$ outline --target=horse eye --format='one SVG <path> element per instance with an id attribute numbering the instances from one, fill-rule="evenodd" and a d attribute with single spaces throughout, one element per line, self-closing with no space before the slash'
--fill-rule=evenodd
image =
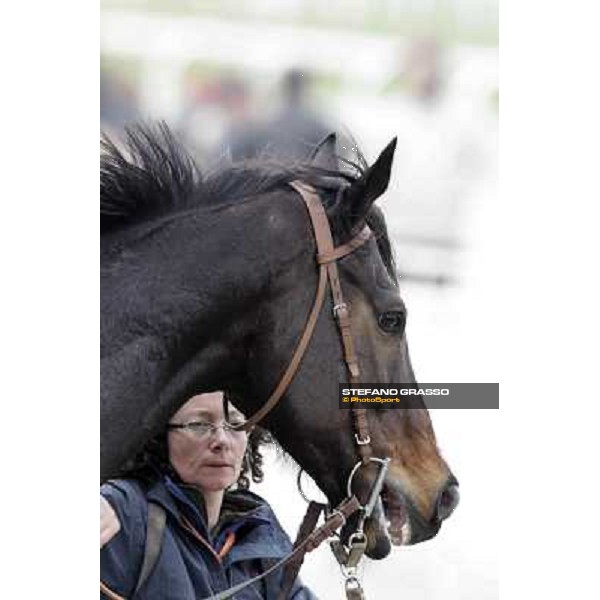
<path id="1" fill-rule="evenodd" d="M 399 334 L 403 334 L 406 322 L 406 316 L 404 312 L 400 311 L 387 311 L 380 314 L 378 320 L 379 325 L 382 330 L 388 333 Z"/>

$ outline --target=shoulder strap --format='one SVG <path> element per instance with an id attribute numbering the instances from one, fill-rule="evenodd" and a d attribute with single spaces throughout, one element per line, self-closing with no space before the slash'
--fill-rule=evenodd
<path id="1" fill-rule="evenodd" d="M 153 502 L 148 502 L 148 518 L 143 563 L 133 595 L 134 597 L 147 579 L 156 563 L 162 544 L 163 537 L 166 524 L 166 514 L 164 508 L 160 505 Z"/>

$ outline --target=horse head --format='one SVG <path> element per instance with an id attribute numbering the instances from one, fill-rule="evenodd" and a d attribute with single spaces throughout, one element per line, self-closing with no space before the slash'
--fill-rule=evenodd
<path id="1" fill-rule="evenodd" d="M 324 190 L 323 197 L 330 197 L 326 207 L 336 247 L 345 244 L 368 224 L 376 234 L 369 241 L 338 261 L 341 283 L 350 312 L 352 333 L 360 367 L 360 380 L 365 382 L 416 384 L 405 334 L 407 311 L 400 295 L 390 245 L 381 211 L 373 204 L 387 189 L 395 144 L 394 139 L 383 151 L 374 164 L 348 185 L 340 184 L 333 195 Z M 424 404 L 417 401 L 408 409 L 370 409 L 367 416 L 374 456 L 391 458 L 388 476 L 383 486 L 382 501 L 366 524 L 368 541 L 367 554 L 374 558 L 384 557 L 390 550 L 390 544 L 413 544 L 433 537 L 458 503 L 457 482 L 439 452 L 429 414 Z M 279 406 L 266 418 L 265 423 L 282 445 L 316 481 L 334 505 L 345 496 L 348 477 L 359 459 L 349 411 L 339 410 L 337 384 L 348 380 L 340 336 L 335 323 L 332 299 L 328 298 L 301 366 Z M 279 241 L 304 240 L 308 247 L 288 263 L 286 272 L 280 272 L 269 299 L 261 308 L 261 324 L 249 357 L 247 376 L 240 394 L 245 411 L 256 410 L 273 386 L 273 377 L 289 361 L 295 340 L 299 337 L 310 303 L 306 301 L 315 288 L 315 249 L 312 233 L 304 228 L 298 231 L 294 219 L 288 218 L 290 229 L 279 225 L 285 232 Z M 312 157 L 316 167 L 333 173 L 337 167 L 334 153 L 335 137 L 329 137 Z M 377 464 L 371 464 L 357 472 L 353 491 L 365 502 L 377 473 Z M 273 199 L 273 220 L 279 223 L 277 201 Z M 356 518 L 347 524 L 346 533 L 353 531 Z"/>
<path id="2" fill-rule="evenodd" d="M 364 165 L 351 176 L 336 169 L 331 138 L 317 150 L 311 165 L 277 166 L 246 162 L 204 178 L 167 134 L 162 144 L 148 132 L 130 137 L 132 159 L 110 146 L 103 162 L 103 214 L 106 224 L 102 237 L 103 310 L 102 441 L 103 477 L 107 477 L 165 425 L 170 415 L 193 394 L 225 388 L 247 416 L 259 410 L 285 370 L 309 315 L 318 280 L 315 239 L 306 208 L 290 182 L 301 180 L 313 186 L 321 196 L 336 247 L 346 243 L 368 225 L 376 235 L 338 261 L 340 280 L 349 311 L 361 382 L 416 384 L 405 339 L 406 309 L 400 295 L 383 215 L 374 203 L 387 189 L 395 144 L 390 143 L 371 167 Z M 305 354 L 281 400 L 261 424 L 270 430 L 284 449 L 311 475 L 334 506 L 345 497 L 348 480 L 359 459 L 350 412 L 338 407 L 338 384 L 349 380 L 331 297 L 327 295 Z M 440 454 L 425 405 L 417 409 L 370 409 L 367 415 L 373 456 L 390 458 L 388 474 L 383 486 L 382 501 L 366 524 L 367 555 L 378 559 L 388 555 L 392 544 L 417 543 L 433 536 L 457 503 L 456 481 Z M 364 503 L 377 473 L 376 463 L 357 470 L 351 491 Z M 352 519 L 343 534 L 353 530 Z"/>

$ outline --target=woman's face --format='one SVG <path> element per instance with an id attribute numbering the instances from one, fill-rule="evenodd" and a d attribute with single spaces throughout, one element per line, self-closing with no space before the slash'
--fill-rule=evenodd
<path id="1" fill-rule="evenodd" d="M 179 424 L 202 423 L 207 425 L 170 429 L 168 435 L 168 449 L 170 462 L 182 481 L 195 486 L 204 492 L 224 490 L 237 481 L 240 473 L 247 444 L 247 434 L 243 431 L 239 432 L 227 431 L 221 427 L 224 421 L 222 392 L 212 392 L 194 396 L 176 412 L 170 420 L 170 425 Z M 233 407 L 229 407 L 229 422 L 236 423 L 244 420 L 243 415 Z M 210 424 L 219 426 L 211 431 Z"/>

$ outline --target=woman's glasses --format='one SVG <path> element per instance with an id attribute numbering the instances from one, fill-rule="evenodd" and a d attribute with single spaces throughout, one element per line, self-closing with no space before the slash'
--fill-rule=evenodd
<path id="1" fill-rule="evenodd" d="M 229 423 L 225 422 L 218 424 L 206 421 L 191 421 L 187 423 L 178 424 L 174 423 L 168 423 L 168 429 L 173 430 L 173 429 L 186 430 L 198 438 L 206 438 L 214 436 L 218 429 L 222 428 L 225 433 L 231 436 L 240 437 L 247 435 L 246 431 L 238 428 L 244 423 L 242 420 Z"/>

